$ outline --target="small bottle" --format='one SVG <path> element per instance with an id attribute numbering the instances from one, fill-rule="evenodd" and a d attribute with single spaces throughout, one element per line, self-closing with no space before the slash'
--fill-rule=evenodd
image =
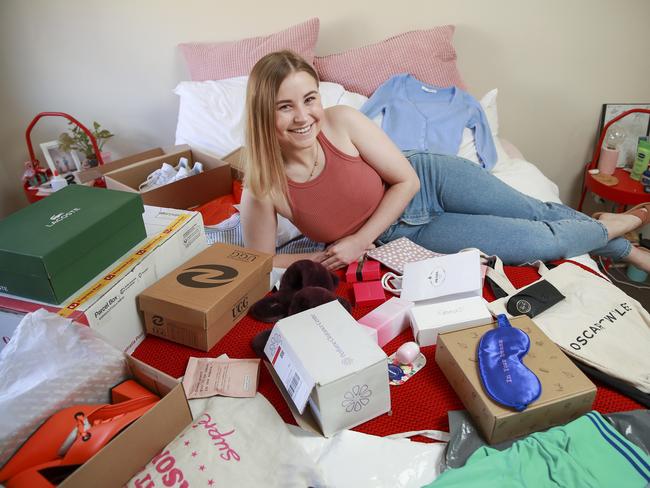
<path id="1" fill-rule="evenodd" d="M 57 191 L 67 186 L 68 184 L 66 180 L 66 179 L 59 175 L 57 171 L 54 171 L 53 176 L 50 181 L 50 185 L 53 192 Z"/>
<path id="2" fill-rule="evenodd" d="M 642 175 L 646 170 L 650 161 L 650 142 L 642 140 L 640 140 L 637 147 L 637 155 L 633 165 L 632 170 L 630 177 L 635 180 L 640 180 Z"/>

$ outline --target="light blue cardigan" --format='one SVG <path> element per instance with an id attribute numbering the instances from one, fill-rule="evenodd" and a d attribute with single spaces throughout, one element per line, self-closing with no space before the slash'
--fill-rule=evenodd
<path id="1" fill-rule="evenodd" d="M 497 160 L 496 150 L 489 126 L 484 112 L 478 101 L 468 93 L 457 87 L 440 88 L 422 82 L 410 74 L 400 74 L 392 77 L 380 86 L 361 108 L 362 112 L 371 118 L 383 112 L 382 128 L 401 150 L 423 150 L 440 154 L 456 155 L 461 144 L 462 134 L 465 127 L 473 130 L 478 157 L 483 167 L 489 170 L 493 168 Z"/>

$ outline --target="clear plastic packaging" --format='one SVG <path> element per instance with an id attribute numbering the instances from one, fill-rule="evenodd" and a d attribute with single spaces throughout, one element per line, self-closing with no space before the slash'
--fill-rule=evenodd
<path id="1" fill-rule="evenodd" d="M 13 454 L 32 433 L 51 415 L 63 408 L 79 403 L 110 403 L 110 388 L 123 381 L 129 376 L 125 355 L 98 336 L 89 327 L 80 325 L 53 313 L 41 309 L 25 316 L 16 329 L 10 341 L 0 353 L 0 441 L 0 466 L 4 465 Z"/>
<path id="2" fill-rule="evenodd" d="M 450 437 L 445 454 L 443 470 L 449 468 L 459 468 L 465 465 L 468 458 L 481 447 L 488 445 L 483 439 L 472 422 L 469 414 L 465 411 L 448 411 L 450 431 Z M 603 415 L 621 434 L 646 452 L 650 454 L 650 410 L 635 410 L 626 412 L 607 414 Z M 504 450 L 510 447 L 519 438 L 489 446 L 498 450 Z"/>

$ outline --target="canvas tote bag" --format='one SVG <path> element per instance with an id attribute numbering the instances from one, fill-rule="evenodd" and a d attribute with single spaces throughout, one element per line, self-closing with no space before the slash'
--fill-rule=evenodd
<path id="1" fill-rule="evenodd" d="M 303 488 L 309 486 L 317 488 L 326 486 L 321 470 L 291 434 L 279 415 L 265 397 L 258 392 L 255 397 L 248 398 L 212 397 L 206 402 L 206 407 L 180 435 L 163 449 L 137 474 L 126 485 L 130 488 L 155 487 L 228 487 Z"/>
<path id="2" fill-rule="evenodd" d="M 517 294 L 544 280 L 554 286 L 565 298 L 532 318 L 535 323 L 568 355 L 611 376 L 624 381 L 645 393 L 650 393 L 650 314 L 636 301 L 608 281 L 568 261 L 550 270 L 541 262 L 534 263 L 543 278 L 527 286 L 516 290 L 503 271 L 503 263 L 496 257 L 493 269 L 488 267 L 487 276 L 508 295 L 487 304 L 493 315 L 502 314 L 512 317 L 508 310 L 513 310 L 512 302 L 508 308 L 509 299 L 517 301 Z M 526 310 L 526 306 L 520 306 L 522 312 Z"/>

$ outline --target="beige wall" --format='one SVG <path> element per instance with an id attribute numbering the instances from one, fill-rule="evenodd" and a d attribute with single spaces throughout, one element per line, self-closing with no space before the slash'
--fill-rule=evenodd
<path id="1" fill-rule="evenodd" d="M 602 102 L 650 102 L 650 42 L 648 27 L 650 4 L 647 0 L 524 0 L 412 0 L 405 2 L 378 0 L 332 0 L 317 3 L 291 0 L 218 2 L 203 0 L 177 1 L 1 0 L 0 9 L 0 103 L 4 114 L 0 119 L 0 167 L 4 170 L 0 183 L 0 218 L 26 204 L 19 183 L 27 153 L 23 131 L 36 113 L 49 110 L 67 111 L 86 123 L 97 120 L 118 135 L 106 147 L 118 156 L 155 146 L 173 143 L 178 102 L 171 89 L 188 75 L 176 46 L 183 41 L 228 40 L 269 33 L 318 15 L 322 22 L 317 54 L 325 54 L 373 42 L 407 30 L 449 23 L 457 25 L 455 40 L 461 72 L 472 94 L 480 98 L 488 89 L 499 87 L 500 133 L 514 143 L 551 178 L 560 185 L 563 200 L 575 204 L 581 167 L 590 154 Z M 42 119 L 32 136 L 36 144 L 53 139 L 66 127 L 64 121 Z"/>

